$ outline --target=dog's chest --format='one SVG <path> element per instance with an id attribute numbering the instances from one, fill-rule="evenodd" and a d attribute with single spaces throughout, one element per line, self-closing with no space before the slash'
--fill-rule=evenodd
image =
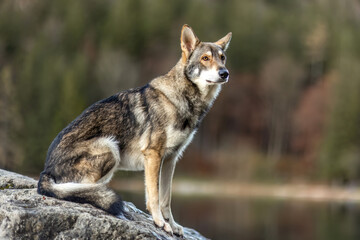
<path id="1" fill-rule="evenodd" d="M 196 130 L 190 130 L 190 128 L 183 130 L 179 130 L 173 127 L 168 127 L 166 130 L 166 136 L 167 134 L 165 145 L 165 155 L 177 154 L 181 154 L 192 140 Z M 149 139 L 149 136 L 146 136 L 137 141 L 141 144 L 135 145 L 131 150 L 125 151 L 121 151 L 121 160 L 118 168 L 122 170 L 126 170 L 139 171 L 144 169 L 144 164 L 145 158 L 143 154 L 141 148 L 147 145 L 142 145 L 141 143 L 145 139 Z"/>
<path id="2" fill-rule="evenodd" d="M 191 132 L 190 128 L 180 129 L 176 128 L 173 126 L 168 126 L 166 129 L 166 148 L 169 149 L 177 148 L 181 146 L 189 137 L 191 133 Z"/>

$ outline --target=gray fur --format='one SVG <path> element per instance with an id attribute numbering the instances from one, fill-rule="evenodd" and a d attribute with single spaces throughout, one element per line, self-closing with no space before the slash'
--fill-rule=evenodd
<path id="1" fill-rule="evenodd" d="M 202 74 L 210 68 L 218 71 L 225 68 L 225 60 L 220 57 L 225 54 L 221 46 L 228 45 L 232 34 L 227 35 L 227 43 L 201 43 L 197 38 L 190 27 L 184 25 L 181 37 L 183 56 L 175 66 L 166 74 L 154 79 L 148 84 L 142 87 L 121 92 L 92 105 L 60 132 L 53 141 L 48 150 L 45 168 L 40 177 L 38 192 L 42 194 L 72 201 L 88 202 L 115 215 L 119 214 L 122 210 L 122 204 L 120 198 L 111 190 L 104 185 L 110 180 L 113 173 L 116 169 L 130 170 L 145 170 L 145 179 L 148 210 L 152 213 L 155 223 L 169 232 L 174 232 L 182 236 L 182 228 L 173 219 L 170 208 L 171 190 L 171 182 L 176 162 L 191 140 L 198 128 L 200 123 L 212 105 L 221 88 L 220 83 L 228 80 L 222 77 Z M 211 51 L 211 62 L 201 62 L 202 55 Z M 209 76 L 213 79 L 201 79 L 201 76 Z M 72 185 L 63 183 L 77 183 Z M 165 217 L 169 223 L 164 221 Z"/>

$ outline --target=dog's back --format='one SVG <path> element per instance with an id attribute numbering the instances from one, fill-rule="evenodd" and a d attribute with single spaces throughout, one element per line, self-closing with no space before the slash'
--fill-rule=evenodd
<path id="1" fill-rule="evenodd" d="M 158 149 L 163 148 L 164 154 L 173 154 L 183 149 L 184 141 L 189 137 L 190 133 L 196 130 L 201 115 L 205 114 L 208 108 L 204 102 L 199 99 L 195 100 L 196 90 L 190 85 L 180 80 L 174 84 L 171 74 L 156 79 L 143 87 L 119 93 L 98 102 L 91 106 L 59 133 L 50 146 L 48 152 L 44 170 L 41 174 L 39 184 L 38 193 L 71 201 L 90 203 L 115 215 L 120 214 L 122 207 L 120 198 L 109 189 L 101 185 L 109 181 L 115 169 L 132 170 L 144 170 L 143 150 L 150 147 Z M 165 89 L 172 94 L 164 93 Z M 184 92 L 179 92 L 180 88 Z M 101 199 L 101 203 L 96 202 Z"/>

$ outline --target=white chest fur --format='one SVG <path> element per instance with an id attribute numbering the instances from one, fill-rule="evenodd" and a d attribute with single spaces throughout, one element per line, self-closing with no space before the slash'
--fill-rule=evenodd
<path id="1" fill-rule="evenodd" d="M 180 136 L 177 140 L 171 141 L 171 139 L 170 137 L 169 145 L 174 147 L 179 146 L 179 147 L 175 149 L 171 148 L 168 148 L 168 151 L 165 153 L 174 155 L 175 160 L 177 161 L 182 155 L 187 146 L 190 144 L 196 132 L 196 130 L 194 130 L 191 132 L 188 131 L 185 135 L 185 133 L 177 133 L 181 135 Z M 182 141 L 179 140 L 181 139 Z"/>
<path id="2" fill-rule="evenodd" d="M 172 148 L 177 147 L 183 143 L 189 137 L 190 131 L 189 129 L 182 130 L 178 129 L 176 129 L 171 125 L 167 127 L 166 132 L 166 148 Z"/>

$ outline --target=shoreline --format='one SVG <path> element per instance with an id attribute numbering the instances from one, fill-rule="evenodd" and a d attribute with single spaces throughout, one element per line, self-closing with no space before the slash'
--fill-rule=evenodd
<path id="1" fill-rule="evenodd" d="M 291 200 L 297 200 L 315 202 L 334 202 L 343 203 L 345 202 L 360 203 L 360 188 L 355 186 L 353 187 L 345 187 L 331 186 L 319 184 L 298 184 L 294 183 L 288 184 L 274 184 L 252 183 L 237 182 L 195 180 L 174 179 L 172 193 L 176 195 L 187 197 L 188 196 L 196 196 L 200 197 L 205 196 L 228 198 L 261 198 Z M 117 191 L 140 192 L 144 191 L 144 183 L 142 180 L 134 179 L 113 179 L 110 183 L 110 187 Z"/>

